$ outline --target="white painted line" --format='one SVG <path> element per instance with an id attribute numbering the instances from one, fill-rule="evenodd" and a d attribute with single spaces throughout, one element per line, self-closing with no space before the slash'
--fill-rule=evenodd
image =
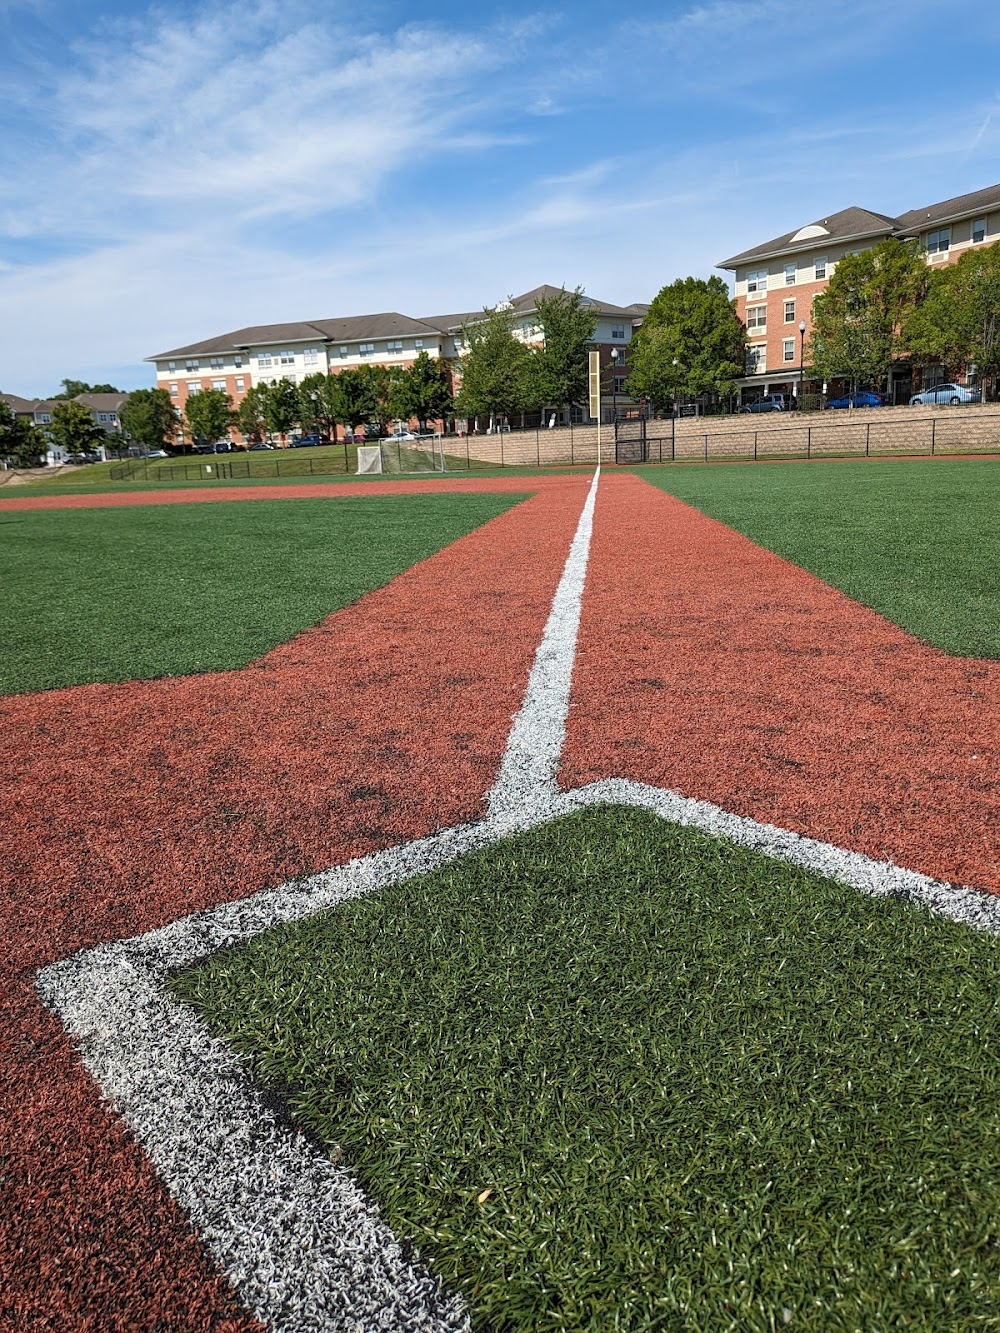
<path id="1" fill-rule="evenodd" d="M 447 864 L 510 835 L 595 804 L 629 804 L 833 878 L 871 895 L 906 899 L 980 930 L 1000 933 L 1000 900 L 739 816 L 665 790 L 613 778 L 567 793 L 556 788 L 557 764 L 562 750 L 598 478 L 595 474 L 530 678 L 525 701 L 515 720 L 485 821 L 461 826 L 184 919 L 142 936 L 80 953 L 39 973 L 36 986 L 77 1044 L 82 1059 L 151 1159 L 170 1193 L 186 1211 L 246 1307 L 276 1333 L 440 1333 L 470 1329 L 465 1305 L 405 1253 L 345 1168 L 333 1164 L 290 1126 L 244 1073 L 236 1056 L 163 988 L 166 976 L 241 940 Z"/>
<path id="2" fill-rule="evenodd" d="M 576 532 L 531 671 L 523 704 L 514 718 L 500 772 L 490 796 L 489 809 L 491 820 L 520 820 L 535 805 L 548 799 L 556 789 L 556 775 L 563 747 L 579 625 L 600 472 L 599 466 L 594 475 Z"/>

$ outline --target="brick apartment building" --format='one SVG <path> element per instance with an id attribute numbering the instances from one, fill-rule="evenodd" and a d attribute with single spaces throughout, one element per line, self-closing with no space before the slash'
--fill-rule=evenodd
<path id="1" fill-rule="evenodd" d="M 252 386 L 284 378 L 296 384 L 315 372 L 333 373 L 366 364 L 409 368 L 421 352 L 454 365 L 460 353 L 462 327 L 483 316 L 481 311 L 417 318 L 394 312 L 244 328 L 145 358 L 156 366 L 156 386 L 165 389 L 180 412 L 191 394 L 210 389 L 224 390 L 237 405 Z M 597 318 L 595 339 L 607 367 L 613 365 L 612 349 L 620 348 L 621 373 L 607 371 L 608 398 L 625 394 L 624 352 L 647 307 L 639 304 L 620 306 L 585 296 Z M 539 342 L 542 336 L 537 317 L 537 301 L 556 295 L 560 289 L 544 285 L 511 300 L 516 334 L 529 344 Z"/>
<path id="2" fill-rule="evenodd" d="M 873 247 L 885 237 L 920 240 L 929 266 L 954 262 L 968 249 L 1000 241 L 1000 184 L 912 211 L 894 217 L 852 206 L 751 248 L 721 262 L 717 267 L 734 273 L 737 311 L 749 334 L 747 374 L 740 382 L 740 402 L 748 402 L 772 391 L 798 396 L 801 383 L 806 393 L 835 389 L 814 380 L 803 354 L 809 338 L 813 298 L 825 289 L 841 257 Z M 912 365 L 904 361 L 892 369 L 890 396 L 894 402 L 906 402 L 914 387 Z M 924 387 L 947 378 L 944 366 L 917 367 Z"/>

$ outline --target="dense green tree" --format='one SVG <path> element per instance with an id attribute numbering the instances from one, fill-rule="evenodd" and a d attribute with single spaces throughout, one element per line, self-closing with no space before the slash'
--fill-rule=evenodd
<path id="1" fill-rule="evenodd" d="M 0 457 L 14 458 L 19 466 L 29 466 L 39 461 L 46 451 L 46 441 L 41 432 L 26 418 L 17 416 L 9 404 L 0 398 Z"/>
<path id="2" fill-rule="evenodd" d="M 236 423 L 247 442 L 261 442 L 265 440 L 268 430 L 265 411 L 268 385 L 260 384 L 251 387 L 240 402 L 236 411 Z"/>
<path id="3" fill-rule="evenodd" d="M 544 341 L 532 360 L 533 397 L 536 403 L 568 408 L 587 403 L 589 396 L 588 373 L 588 352 L 592 350 L 597 321 L 597 314 L 587 303 L 581 287 L 569 293 L 564 288 L 552 296 L 539 299 L 536 304 L 536 310 Z"/>
<path id="4" fill-rule="evenodd" d="M 264 419 L 269 432 L 279 435 L 283 447 L 286 443 L 288 433 L 299 421 L 299 400 L 295 385 L 289 380 L 281 378 L 266 386 L 264 397 Z"/>
<path id="5" fill-rule="evenodd" d="M 366 434 L 385 434 L 387 423 L 391 415 L 389 400 L 392 383 L 392 377 L 387 367 L 367 364 L 345 370 L 334 377 L 336 381 L 335 400 L 337 407 L 337 420 L 354 430 L 363 425 L 366 429 Z"/>
<path id="6" fill-rule="evenodd" d="M 407 422 L 415 418 L 425 430 L 429 421 L 446 421 L 453 411 L 454 403 L 452 395 L 451 376 L 448 364 L 440 358 L 431 358 L 426 351 L 421 351 L 411 366 L 391 377 L 388 402 L 391 414 L 394 418 Z"/>
<path id="7" fill-rule="evenodd" d="M 745 373 L 746 334 L 724 281 L 716 275 L 706 280 L 690 277 L 679 279 L 659 290 L 629 348 L 629 393 L 634 397 L 644 396 L 660 407 L 665 407 L 681 395 L 696 397 L 711 394 L 726 398 L 735 392 L 737 379 Z"/>
<path id="8" fill-rule="evenodd" d="M 299 403 L 299 420 L 304 429 L 315 432 L 324 438 L 336 443 L 337 433 L 337 424 L 341 421 L 342 395 L 337 383 L 338 378 L 320 370 L 304 378 L 297 388 Z"/>
<path id="9" fill-rule="evenodd" d="M 222 389 L 208 389 L 189 395 L 185 403 L 184 414 L 188 433 L 194 443 L 214 443 L 228 437 L 228 433 L 233 421 L 233 408 L 231 396 Z"/>
<path id="10" fill-rule="evenodd" d="M 814 299 L 807 360 L 816 374 L 828 379 L 842 376 L 855 386 L 888 389 L 892 365 L 906 350 L 903 328 L 927 288 L 928 270 L 918 243 L 885 238 L 872 248 L 840 259 L 825 291 Z"/>
<path id="11" fill-rule="evenodd" d="M 53 407 L 51 423 L 48 432 L 54 444 L 70 454 L 81 454 L 104 443 L 105 435 L 88 409 L 81 404 L 71 401 L 59 401 Z"/>
<path id="12" fill-rule="evenodd" d="M 951 376 L 962 374 L 968 363 L 974 363 L 982 379 L 995 380 L 1000 370 L 1000 246 L 965 251 L 957 263 L 928 272 L 926 298 L 906 314 L 902 331 L 903 341 L 915 358 L 942 363 Z"/>
<path id="13" fill-rule="evenodd" d="M 64 379 L 61 382 L 63 388 L 60 393 L 53 395 L 53 400 L 71 400 L 84 393 L 118 393 L 122 391 L 110 384 L 100 384 L 92 385 L 82 380 Z"/>
<path id="14" fill-rule="evenodd" d="M 119 418 L 123 432 L 134 441 L 149 450 L 159 449 L 175 444 L 178 425 L 178 414 L 167 391 L 163 389 L 141 389 L 131 392 L 119 411 Z"/>
<path id="15" fill-rule="evenodd" d="M 492 425 L 529 406 L 537 405 L 537 384 L 533 375 L 533 353 L 515 333 L 515 313 L 509 304 L 484 308 L 483 318 L 468 323 L 462 327 L 461 385 L 456 401 L 458 409 L 468 417 L 481 416 L 489 418 Z"/>

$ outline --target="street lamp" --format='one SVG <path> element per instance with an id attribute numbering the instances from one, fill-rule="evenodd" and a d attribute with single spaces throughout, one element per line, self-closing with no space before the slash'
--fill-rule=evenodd
<path id="1" fill-rule="evenodd" d="M 612 347 L 610 355 L 612 367 L 612 388 L 613 410 L 613 423 L 617 433 L 617 371 L 621 353 L 619 347 Z"/>
<path id="2" fill-rule="evenodd" d="M 800 364 L 798 405 L 801 409 L 803 403 L 804 373 L 804 338 L 806 330 L 806 323 L 803 318 L 798 325 L 800 337 Z"/>

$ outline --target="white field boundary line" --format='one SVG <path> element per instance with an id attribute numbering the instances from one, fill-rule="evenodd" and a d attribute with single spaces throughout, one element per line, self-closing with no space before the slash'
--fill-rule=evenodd
<path id="1" fill-rule="evenodd" d="M 593 483 L 484 821 L 457 827 L 183 919 L 134 939 L 96 947 L 42 970 L 36 980 L 43 1000 L 60 1016 L 84 1062 L 155 1165 L 170 1193 L 185 1211 L 247 1308 L 276 1333 L 368 1333 L 377 1328 L 407 1333 L 470 1329 L 465 1304 L 410 1258 L 344 1167 L 334 1164 L 293 1127 L 245 1073 L 237 1057 L 164 988 L 168 976 L 242 940 L 440 867 L 510 836 L 596 804 L 628 804 L 837 880 L 868 895 L 910 901 L 979 930 L 1000 934 L 1000 899 L 739 816 L 670 791 L 616 778 L 561 792 L 554 780 L 564 732 L 597 476 Z"/>

